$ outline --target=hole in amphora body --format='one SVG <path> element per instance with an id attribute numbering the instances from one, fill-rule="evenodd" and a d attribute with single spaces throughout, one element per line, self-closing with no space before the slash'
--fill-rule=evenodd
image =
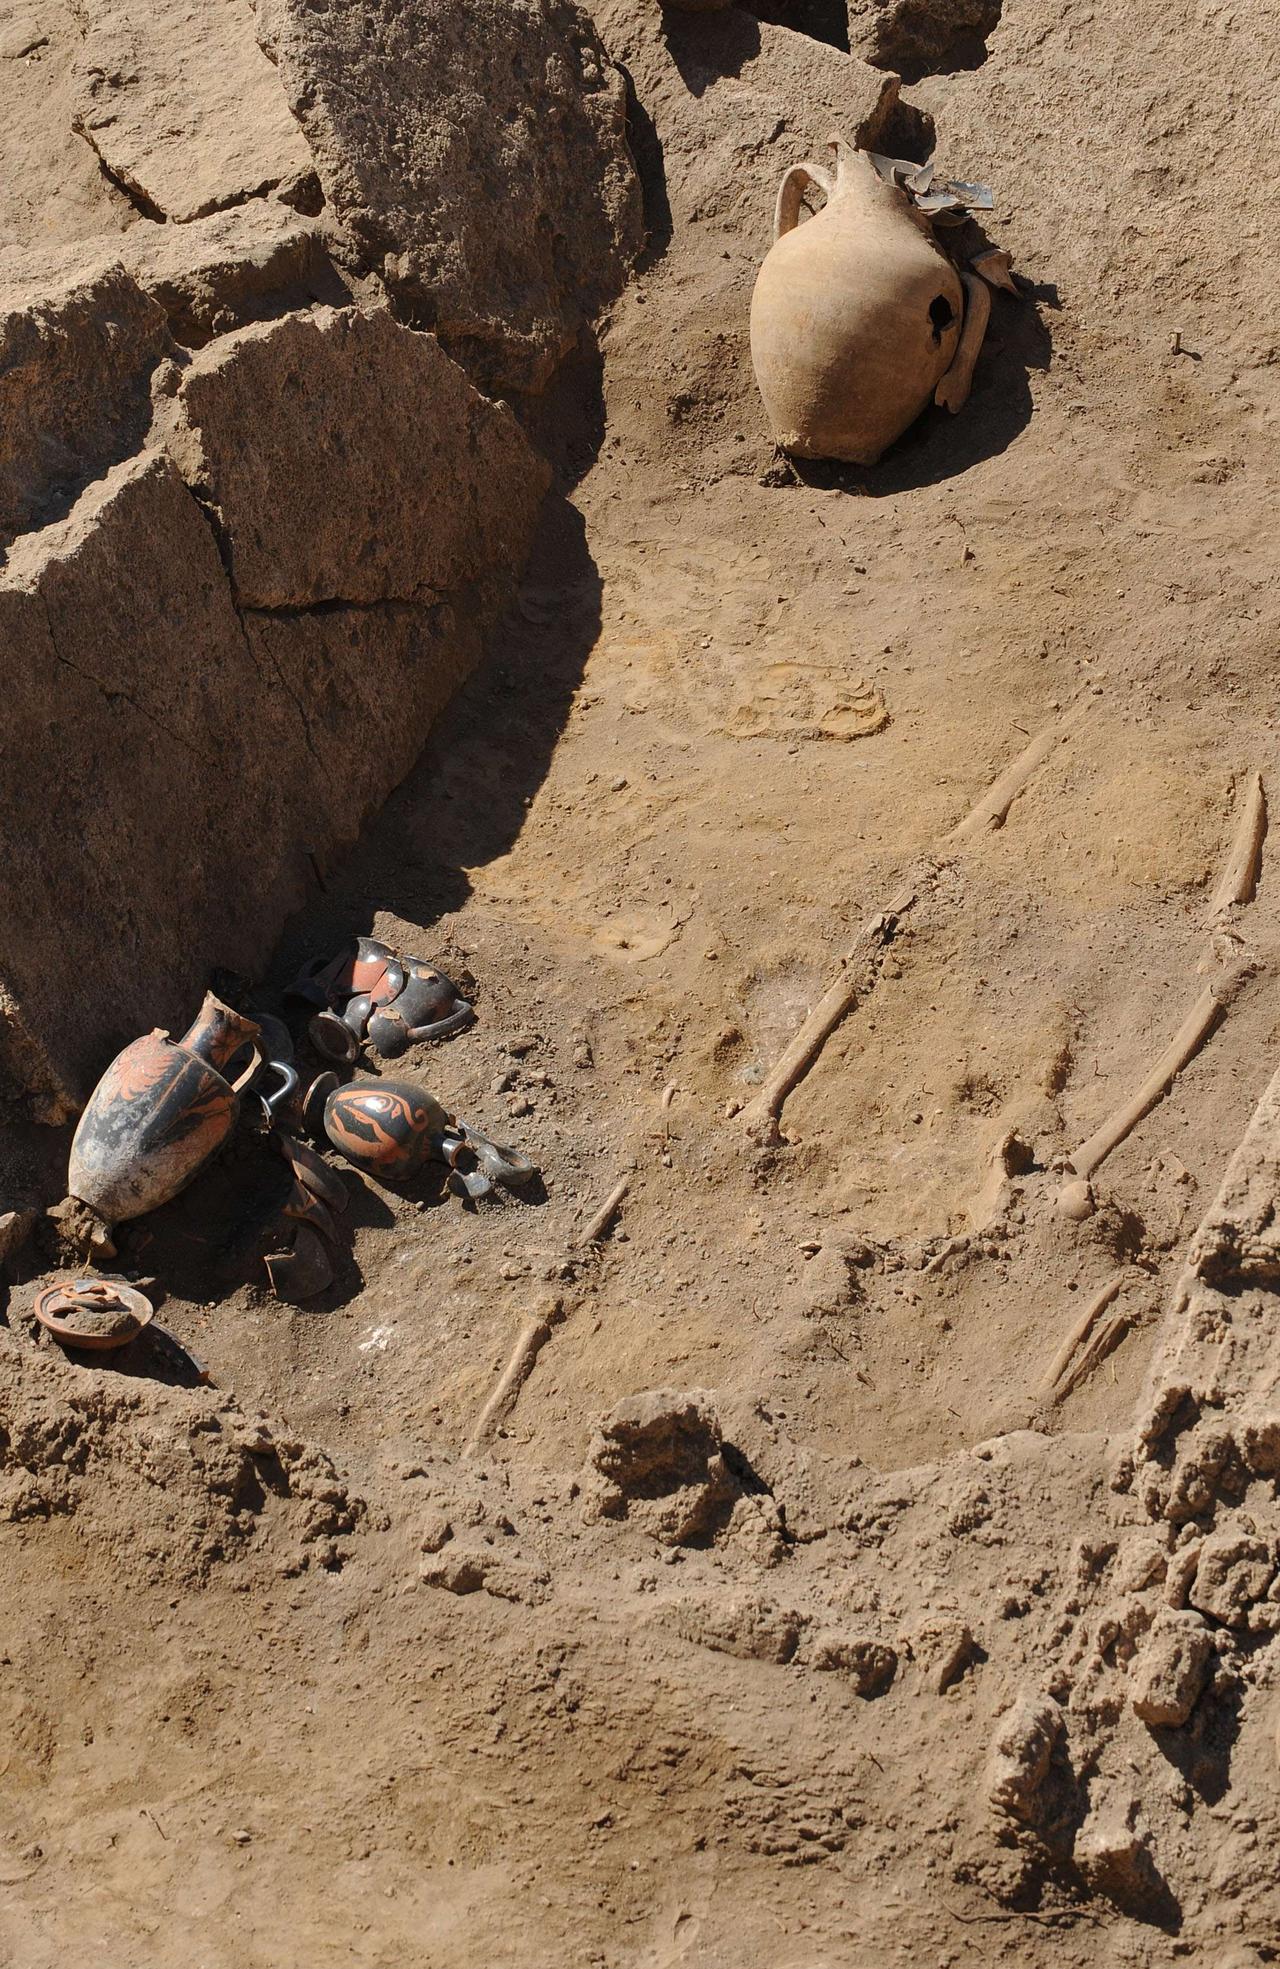
<path id="1" fill-rule="evenodd" d="M 933 339 L 936 344 L 940 343 L 943 331 L 950 326 L 955 317 L 953 308 L 948 298 L 944 295 L 938 295 L 930 305 L 929 314 L 933 327 Z"/>

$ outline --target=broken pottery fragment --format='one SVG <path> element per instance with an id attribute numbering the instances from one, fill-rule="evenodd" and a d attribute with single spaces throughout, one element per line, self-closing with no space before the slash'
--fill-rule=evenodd
<path id="1" fill-rule="evenodd" d="M 319 959 L 307 965 L 291 988 L 291 994 L 321 1007 L 308 1025 L 309 1038 L 323 1057 L 342 1065 L 353 1064 L 365 1039 L 380 1057 L 397 1058 L 413 1044 L 457 1032 L 474 1018 L 474 1009 L 451 980 L 421 959 L 399 957 L 389 946 L 373 938 L 363 937 L 332 960 Z"/>
<path id="2" fill-rule="evenodd" d="M 118 1280 L 75 1276 L 46 1287 L 37 1294 L 33 1308 L 36 1320 L 63 1345 L 89 1351 L 111 1351 L 129 1344 L 152 1320 L 153 1308 L 144 1293 Z"/>

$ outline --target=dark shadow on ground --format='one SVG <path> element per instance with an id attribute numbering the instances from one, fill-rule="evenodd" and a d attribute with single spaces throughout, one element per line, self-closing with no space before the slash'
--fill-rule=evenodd
<path id="1" fill-rule="evenodd" d="M 636 263 L 636 273 L 643 273 L 664 256 L 673 234 L 673 218 L 667 189 L 663 146 L 651 116 L 637 96 L 632 78 L 624 67 L 627 95 L 627 132 L 629 145 L 642 188 L 646 242 Z"/>
<path id="2" fill-rule="evenodd" d="M 471 892 L 466 869 L 491 862 L 511 849 L 544 777 L 600 627 L 602 583 L 586 541 L 583 517 L 562 497 L 551 495 L 546 503 L 524 581 L 514 604 L 490 641 L 489 654 L 440 717 L 417 764 L 309 909 L 288 926 L 270 975 L 281 986 L 315 953 L 335 951 L 349 938 L 370 932 L 376 913 L 384 910 L 425 927 L 461 907 Z"/>
<path id="3" fill-rule="evenodd" d="M 828 44 L 845 53 L 849 52 L 849 20 L 847 0 L 745 0 L 750 12 L 760 19 L 789 29 Z"/>
<path id="4" fill-rule="evenodd" d="M 691 95 L 701 97 L 709 87 L 728 76 L 735 76 L 760 53 L 762 42 L 759 25 L 752 15 L 735 7 L 712 13 L 665 17 L 665 36 L 674 62 Z"/>

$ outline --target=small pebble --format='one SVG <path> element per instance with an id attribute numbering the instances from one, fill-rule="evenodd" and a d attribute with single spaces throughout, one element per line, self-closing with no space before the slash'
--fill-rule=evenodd
<path id="1" fill-rule="evenodd" d="M 620 775 L 611 782 L 610 790 L 614 792 L 619 792 L 627 787 L 628 782 L 626 776 Z"/>

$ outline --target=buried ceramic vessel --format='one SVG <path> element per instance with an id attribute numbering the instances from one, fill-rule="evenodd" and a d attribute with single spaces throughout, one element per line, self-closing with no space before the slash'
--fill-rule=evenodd
<path id="1" fill-rule="evenodd" d="M 448 1112 L 431 1093 L 416 1083 L 382 1078 L 375 1081 L 354 1081 L 329 1093 L 322 1123 L 329 1142 L 356 1168 L 380 1181 L 394 1185 L 409 1182 L 433 1159 L 449 1165 L 452 1185 L 473 1198 L 486 1196 L 496 1184 L 515 1188 L 537 1175 L 535 1164 L 513 1147 L 493 1142 L 461 1118 Z"/>
<path id="2" fill-rule="evenodd" d="M 381 940 L 361 936 L 354 946 L 331 960 L 317 959 L 307 966 L 291 988 L 291 995 L 323 1007 L 309 1022 L 308 1035 L 321 1056 L 340 1065 L 354 1064 L 364 1040 L 381 1058 L 398 1058 L 413 1044 L 450 1035 L 472 1021 L 474 1009 L 450 978 L 421 959 L 401 957 Z"/>
<path id="3" fill-rule="evenodd" d="M 239 1015 L 209 992 L 194 1023 L 178 1042 L 159 1029 L 131 1043 L 112 1062 L 92 1093 L 72 1141 L 68 1190 L 110 1225 L 151 1212 L 178 1194 L 226 1141 L 238 1116 L 241 1092 L 263 1065 L 256 1022 Z M 249 1064 L 233 1081 L 223 1071 L 248 1047 Z"/>
<path id="4" fill-rule="evenodd" d="M 833 137 L 831 169 L 808 162 L 791 167 L 782 180 L 776 204 L 774 242 L 761 267 L 751 303 L 751 353 L 757 381 L 777 444 L 793 455 L 873 465 L 932 400 L 956 412 L 966 401 L 990 310 L 990 295 L 979 277 L 960 273 L 934 238 L 929 218 L 899 183 L 882 177 L 869 155 Z M 828 201 L 816 215 L 799 224 L 804 191 L 813 184 Z"/>

